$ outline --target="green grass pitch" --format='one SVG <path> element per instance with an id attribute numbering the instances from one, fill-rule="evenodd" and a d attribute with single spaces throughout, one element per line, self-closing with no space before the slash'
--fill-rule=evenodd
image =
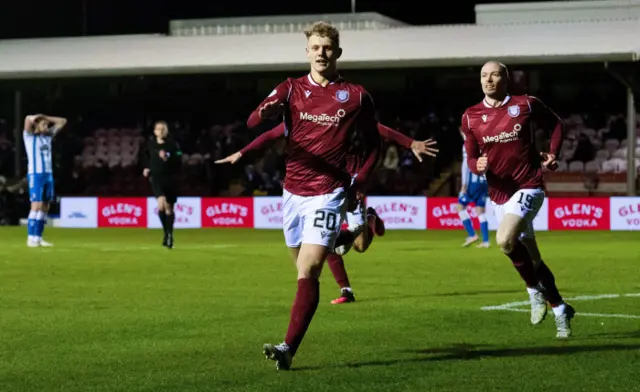
<path id="1" fill-rule="evenodd" d="M 560 288 L 579 313 L 573 321 L 574 337 L 567 341 L 556 341 L 552 312 L 541 326 L 530 326 L 525 305 L 516 304 L 492 310 L 482 308 L 526 301 L 527 295 L 517 273 L 498 249 L 460 249 L 464 232 L 391 231 L 376 240 L 366 254 L 351 252 L 344 258 L 358 302 L 338 306 L 328 303 L 340 293 L 326 266 L 321 281 L 321 303 L 290 372 L 279 372 L 261 354 L 262 343 L 280 343 L 284 337 L 296 286 L 296 274 L 279 231 L 231 230 L 177 230 L 175 250 L 162 249 L 159 230 L 102 229 L 98 230 L 46 229 L 45 238 L 56 244 L 54 249 L 28 249 L 25 228 L 2 228 L 0 232 L 0 392 L 199 391 L 386 391 L 581 391 L 639 391 L 640 379 L 640 297 L 633 294 L 640 293 L 640 232 L 546 232 L 538 235 L 543 256 L 554 272 Z"/>

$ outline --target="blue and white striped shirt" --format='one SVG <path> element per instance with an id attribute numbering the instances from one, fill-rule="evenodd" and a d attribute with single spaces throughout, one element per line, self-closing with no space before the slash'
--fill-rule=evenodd
<path id="1" fill-rule="evenodd" d="M 38 133 L 40 134 L 31 133 L 25 130 L 23 132 L 23 138 L 28 161 L 28 174 L 53 174 L 52 144 L 53 138 L 57 130 L 55 127 L 51 127 L 46 133 Z"/>
<path id="2" fill-rule="evenodd" d="M 463 146 L 463 156 L 461 170 L 461 175 L 462 185 L 468 189 L 475 187 L 479 185 L 486 186 L 486 178 L 484 175 L 480 176 L 473 173 L 469 170 L 467 160 L 467 156 L 465 148 Z"/>

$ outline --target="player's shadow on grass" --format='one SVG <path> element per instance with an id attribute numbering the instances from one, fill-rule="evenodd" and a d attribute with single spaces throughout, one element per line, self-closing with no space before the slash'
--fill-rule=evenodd
<path id="1" fill-rule="evenodd" d="M 625 344 L 606 344 L 602 345 L 565 345 L 534 347 L 504 348 L 493 348 L 485 346 L 463 345 L 458 345 L 442 348 L 429 349 L 409 350 L 411 352 L 430 356 L 422 359 L 428 361 L 465 360 L 469 360 L 486 358 L 523 357 L 529 356 L 552 355 L 569 355 L 577 353 L 586 352 L 627 351 L 640 349 L 640 344 L 631 345 Z M 416 358 L 413 360 L 418 360 L 421 358 Z"/>
<path id="2" fill-rule="evenodd" d="M 583 338 L 588 339 L 598 338 L 607 339 L 635 339 L 640 338 L 640 330 L 635 331 L 621 332 L 604 333 L 600 333 L 590 334 Z"/>
<path id="3" fill-rule="evenodd" d="M 408 363 L 475 360 L 491 358 L 519 357 L 553 355 L 569 355 L 577 353 L 587 352 L 628 351 L 640 349 L 640 344 L 583 345 L 569 346 L 560 345 L 556 346 L 510 348 L 492 348 L 489 346 L 481 346 L 461 344 L 448 347 L 432 348 L 403 351 L 410 353 L 419 354 L 420 356 L 409 358 L 403 358 L 374 361 L 355 362 L 338 365 L 335 367 L 344 368 L 356 368 L 374 366 L 387 366 L 400 365 Z M 323 367 L 302 367 L 295 370 L 319 370 Z"/>

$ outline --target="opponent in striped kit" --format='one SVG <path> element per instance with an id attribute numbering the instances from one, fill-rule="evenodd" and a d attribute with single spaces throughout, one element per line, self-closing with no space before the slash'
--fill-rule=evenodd
<path id="1" fill-rule="evenodd" d="M 476 175 L 468 168 L 466 151 L 463 146 L 463 156 L 461 170 L 461 189 L 459 194 L 457 208 L 459 216 L 468 235 L 462 247 L 467 247 L 479 239 L 472 225 L 471 219 L 466 209 L 468 204 L 474 203 L 477 216 L 480 223 L 480 229 L 482 238 L 482 242 L 476 246 L 479 248 L 488 248 L 490 245 L 488 223 L 485 212 L 486 202 L 488 195 L 488 188 L 485 175 Z"/>
<path id="2" fill-rule="evenodd" d="M 24 124 L 23 138 L 28 162 L 27 176 L 29 187 L 29 193 L 31 204 L 31 208 L 28 218 L 28 234 L 27 247 L 49 247 L 53 245 L 45 241 L 42 238 L 50 202 L 54 200 L 54 191 L 52 145 L 53 138 L 66 124 L 65 118 L 37 114 L 26 116 Z"/>

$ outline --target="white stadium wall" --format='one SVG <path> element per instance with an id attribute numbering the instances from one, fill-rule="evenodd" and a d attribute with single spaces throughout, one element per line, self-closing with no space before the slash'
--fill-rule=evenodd
<path id="1" fill-rule="evenodd" d="M 640 197 L 587 197 L 583 198 L 547 198 L 534 222 L 537 231 L 574 230 L 640 230 Z M 210 198 L 188 197 L 179 198 L 175 208 L 177 229 L 196 228 L 237 228 L 278 229 L 282 227 L 282 198 L 275 197 Z M 88 197 L 70 198 L 62 197 L 58 226 L 69 228 L 135 227 L 140 228 L 159 228 L 154 198 L 96 198 Z M 463 229 L 455 209 L 456 197 L 373 196 L 369 196 L 366 203 L 377 210 L 389 230 L 432 230 Z M 487 211 L 490 230 L 496 230 L 496 224 L 491 203 L 487 203 Z M 479 227 L 473 208 L 468 207 L 474 226 Z"/>
<path id="2" fill-rule="evenodd" d="M 640 57 L 640 25 L 636 19 L 626 20 L 603 20 L 566 23 L 491 24 L 483 25 L 472 24 L 435 26 L 416 26 L 375 30 L 345 31 L 341 32 L 341 43 L 345 50 L 340 67 L 354 69 L 424 66 L 448 66 L 477 65 L 488 59 L 498 58 L 510 64 L 557 63 L 619 61 L 638 61 Z M 136 75 L 212 72 L 296 71 L 308 69 L 304 51 L 305 43 L 303 33 L 274 33 L 270 34 L 250 34 L 195 36 L 138 35 L 37 39 L 0 40 L 0 79 L 19 78 Z M 44 57 L 48 60 L 36 61 Z"/>

